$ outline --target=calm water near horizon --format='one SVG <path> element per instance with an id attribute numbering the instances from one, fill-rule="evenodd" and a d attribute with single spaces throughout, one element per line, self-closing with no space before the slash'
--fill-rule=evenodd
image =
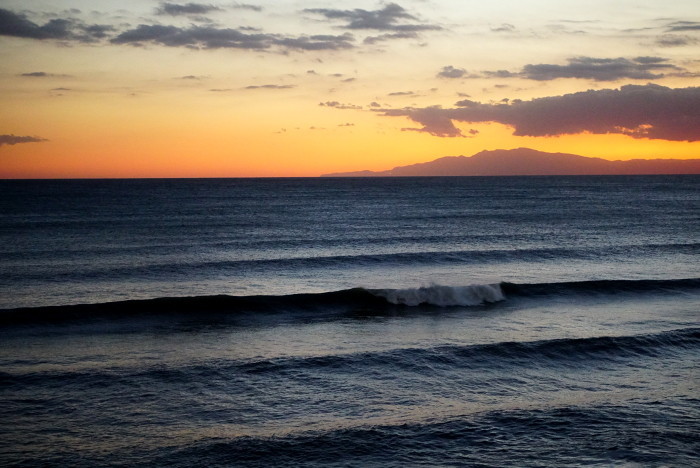
<path id="1" fill-rule="evenodd" d="M 219 179 L 0 181 L 0 464 L 13 466 L 690 466 L 698 464 L 700 421 L 700 176 L 581 176 L 577 177 L 487 177 L 347 179 Z"/>

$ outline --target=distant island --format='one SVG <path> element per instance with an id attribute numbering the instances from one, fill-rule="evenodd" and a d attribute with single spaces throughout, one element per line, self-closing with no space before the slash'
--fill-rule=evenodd
<path id="1" fill-rule="evenodd" d="M 528 175 L 634 175 L 657 174 L 700 174 L 700 159 L 635 159 L 623 161 L 614 161 L 571 154 L 543 152 L 527 148 L 518 148 L 509 150 L 482 151 L 471 156 L 457 156 L 443 157 L 429 162 L 397 167 L 384 171 L 361 171 L 324 174 L 320 177 L 395 177 L 418 176 L 505 176 Z"/>

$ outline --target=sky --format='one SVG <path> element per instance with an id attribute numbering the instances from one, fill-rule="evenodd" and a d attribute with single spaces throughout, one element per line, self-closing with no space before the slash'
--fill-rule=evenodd
<path id="1" fill-rule="evenodd" d="M 640 158 L 700 158 L 700 3 L 696 0 L 587 0 L 416 0 L 380 1 L 244 0 L 165 1 L 149 0 L 0 0 L 0 178 L 222 177 L 315 176 L 325 173 L 361 170 L 379 170 L 487 150 L 523 147 L 617 160 Z"/>

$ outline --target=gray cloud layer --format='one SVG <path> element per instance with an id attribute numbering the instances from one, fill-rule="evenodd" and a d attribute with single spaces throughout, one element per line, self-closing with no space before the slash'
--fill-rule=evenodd
<path id="1" fill-rule="evenodd" d="M 509 104 L 484 104 L 472 101 L 463 101 L 457 104 L 462 108 L 444 109 L 437 107 L 382 110 L 382 114 L 388 116 L 406 116 L 424 127 L 416 129 L 405 129 L 424 132 L 441 137 L 457 137 L 463 135 L 453 122 L 496 122 L 511 126 L 516 136 L 551 136 L 589 132 L 595 134 L 617 133 L 637 138 L 646 138 L 679 141 L 700 141 L 700 87 L 679 88 L 675 89 L 652 84 L 642 85 L 629 85 L 616 89 L 592 90 L 565 95 L 540 98 L 529 101 L 514 101 Z"/>
<path id="2" fill-rule="evenodd" d="M 4 134 L 0 136 L 0 146 L 7 145 L 12 145 L 24 143 L 43 142 L 48 140 L 42 138 L 29 136 L 17 136 L 10 134 Z"/>

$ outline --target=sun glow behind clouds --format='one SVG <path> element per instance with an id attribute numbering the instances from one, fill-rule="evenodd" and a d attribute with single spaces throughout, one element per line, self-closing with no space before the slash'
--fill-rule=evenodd
<path id="1" fill-rule="evenodd" d="M 578 134 L 555 136 L 515 136 L 518 126 L 507 118 L 470 122 L 451 121 L 465 138 L 446 138 L 405 129 L 422 127 L 412 120 L 416 109 L 465 109 L 457 102 L 478 102 L 492 110 L 516 102 L 596 90 L 618 90 L 627 85 L 646 86 L 649 82 L 672 89 L 700 86 L 700 31 L 700 7 L 694 2 L 675 2 L 662 8 L 625 1 L 588 4 L 568 1 L 497 2 L 413 1 L 386 3 L 365 0 L 346 7 L 311 1 L 252 2 L 155 2 L 148 0 L 95 3 L 75 0 L 55 3 L 7 0 L 0 10 L 0 100 L 0 134 L 36 138 L 0 147 L 0 177 L 141 177 L 312 176 L 328 172 L 365 169 L 380 170 L 449 155 L 470 155 L 484 149 L 523 147 L 616 159 L 665 157 L 700 158 L 700 142 L 672 141 L 671 132 L 653 134 L 666 114 L 655 112 L 656 122 L 622 120 L 609 128 L 619 134 L 593 135 L 585 125 Z M 655 139 L 639 138 L 644 127 Z M 395 117 L 382 116 L 394 108 Z"/>

